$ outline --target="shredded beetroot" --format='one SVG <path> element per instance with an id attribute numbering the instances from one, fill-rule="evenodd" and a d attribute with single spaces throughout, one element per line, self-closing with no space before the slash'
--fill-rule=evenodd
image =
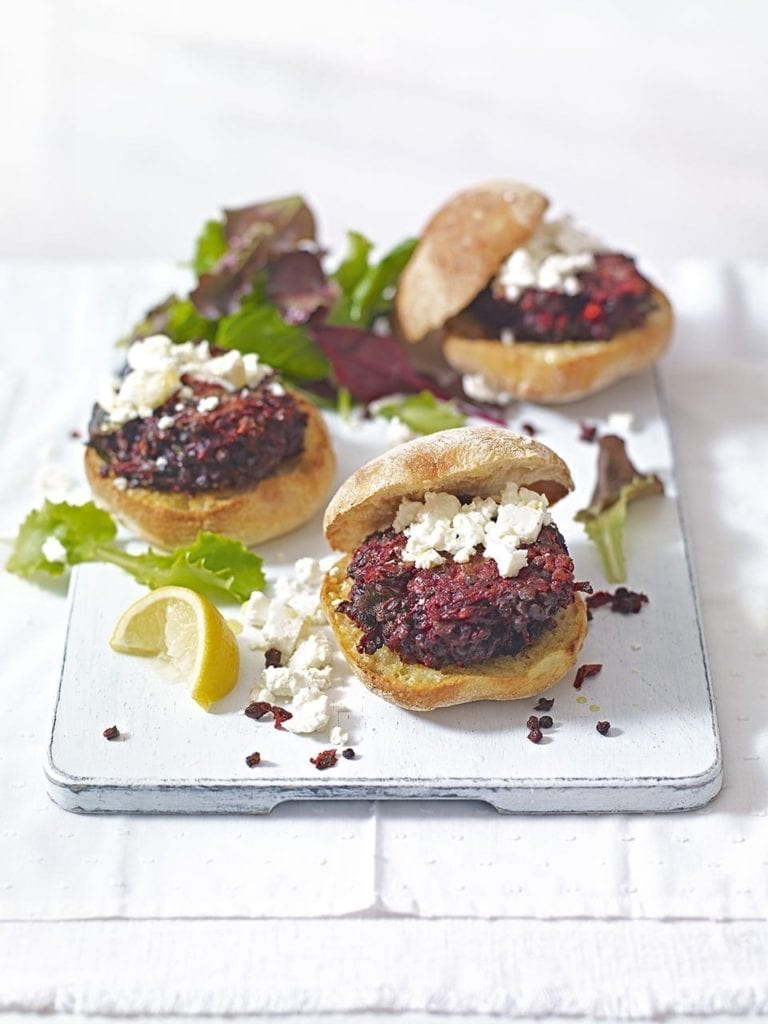
<path id="1" fill-rule="evenodd" d="M 538 433 L 538 429 L 534 425 L 529 422 L 521 423 L 521 430 L 530 437 L 534 437 Z"/>
<path id="2" fill-rule="evenodd" d="M 531 288 L 525 290 L 515 302 L 509 302 L 494 294 L 491 287 L 484 290 L 469 308 L 473 315 L 498 335 L 505 328 L 512 330 L 516 341 L 551 342 L 608 340 L 623 331 L 643 324 L 652 308 L 651 285 L 637 270 L 633 258 L 617 253 L 596 254 L 594 269 L 577 274 L 581 289 L 576 295 Z"/>
<path id="3" fill-rule="evenodd" d="M 594 676 L 600 672 L 602 668 L 602 664 L 584 664 L 578 668 L 573 685 L 575 689 L 581 689 L 583 683 L 585 679 Z"/>
<path id="4" fill-rule="evenodd" d="M 553 707 L 554 703 L 554 698 L 550 698 L 540 697 L 537 703 L 534 707 L 534 710 L 541 711 L 549 711 Z"/>
<path id="5" fill-rule="evenodd" d="M 274 393 L 267 382 L 256 388 L 230 392 L 217 385 L 190 378 L 183 378 L 183 387 L 149 417 L 132 419 L 115 431 L 103 430 L 107 423 L 104 411 L 99 405 L 95 406 L 89 430 L 89 445 L 103 458 L 102 475 L 127 479 L 127 487 L 147 487 L 154 490 L 189 494 L 248 486 L 272 474 L 283 461 L 302 452 L 307 417 L 289 393 Z M 202 413 L 198 407 L 201 399 L 218 398 L 218 406 Z"/>
<path id="6" fill-rule="evenodd" d="M 251 702 L 245 709 L 244 714 L 248 717 L 254 720 L 259 720 L 267 714 L 272 712 L 272 706 L 269 702 L 259 701 L 257 702 Z"/>
<path id="7" fill-rule="evenodd" d="M 597 434 L 597 426 L 586 422 L 587 421 L 579 421 L 579 427 L 580 431 L 579 436 L 579 440 L 589 443 L 594 442 Z"/>
<path id="8" fill-rule="evenodd" d="M 320 751 L 316 758 L 310 758 L 310 763 L 314 764 L 318 770 L 323 770 L 335 766 L 337 762 L 337 753 L 335 748 Z"/>
<path id="9" fill-rule="evenodd" d="M 623 614 L 635 614 L 639 613 L 643 605 L 650 602 L 646 594 L 630 590 L 624 587 L 619 587 L 613 594 L 607 591 L 598 591 L 587 598 L 588 609 L 593 610 L 609 604 L 612 612 Z"/>
<path id="10" fill-rule="evenodd" d="M 419 663 L 436 668 L 446 665 L 473 665 L 498 656 L 516 654 L 553 626 L 556 613 L 570 604 L 574 596 L 573 565 L 564 541 L 555 525 L 544 526 L 536 542 L 528 547 L 528 563 L 516 577 L 502 578 L 494 560 L 486 558 L 479 552 L 463 565 L 448 559 L 443 565 L 421 570 L 401 558 L 406 536 L 391 530 L 369 536 L 355 551 L 347 571 L 353 582 L 348 598 L 338 608 L 364 631 L 357 648 L 361 653 L 372 654 L 385 644 L 407 663 Z"/>
<path id="11" fill-rule="evenodd" d="M 271 710 L 272 710 L 274 717 L 274 728 L 281 731 L 283 722 L 290 720 L 293 716 L 292 713 L 281 707 L 273 705 Z"/>
<path id="12" fill-rule="evenodd" d="M 265 650 L 265 667 L 278 667 L 281 665 L 282 657 L 282 652 L 278 649 L 273 647 Z"/>

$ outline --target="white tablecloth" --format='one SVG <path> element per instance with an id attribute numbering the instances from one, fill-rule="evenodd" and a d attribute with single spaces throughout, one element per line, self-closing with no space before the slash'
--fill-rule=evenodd
<path id="1" fill-rule="evenodd" d="M 768 485 L 765 466 L 768 447 L 768 268 L 757 265 L 724 268 L 694 261 L 656 268 L 679 312 L 678 339 L 663 367 L 724 746 L 725 782 L 721 796 L 702 811 L 669 816 L 507 817 L 475 804 L 336 804 L 281 806 L 269 817 L 79 817 L 62 812 L 46 798 L 42 765 L 63 642 L 65 586 L 36 587 L 3 573 L 0 577 L 3 705 L 0 720 L 0 1013 L 109 1015 L 354 1014 L 386 1010 L 417 1015 L 630 1018 L 768 1013 L 768 584 Z M 0 378 L 1 536 L 12 537 L 20 519 L 44 495 L 83 497 L 79 445 L 68 432 L 85 428 L 89 406 L 116 355 L 110 343 L 141 310 L 173 285 L 178 272 L 163 266 L 8 263 L 0 274 L 3 373 Z"/>

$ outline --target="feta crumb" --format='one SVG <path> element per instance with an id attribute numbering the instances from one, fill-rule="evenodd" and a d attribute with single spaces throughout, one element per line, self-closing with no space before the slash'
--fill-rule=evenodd
<path id="1" fill-rule="evenodd" d="M 304 617 L 288 605 L 280 600 L 274 600 L 270 603 L 261 633 L 261 645 L 268 647 L 274 647 L 281 651 L 284 657 L 290 656 L 295 648 L 304 623 Z"/>
<path id="2" fill-rule="evenodd" d="M 513 396 L 510 392 L 495 388 L 488 378 L 483 373 L 463 374 L 462 381 L 462 387 L 465 393 L 470 399 L 480 402 L 486 402 L 499 405 L 506 405 L 512 400 Z"/>
<path id="3" fill-rule="evenodd" d="M 349 734 L 338 726 L 333 726 L 330 731 L 329 740 L 331 745 L 337 747 L 342 747 L 348 745 L 349 741 Z"/>
<path id="4" fill-rule="evenodd" d="M 46 561 L 53 563 L 66 563 L 67 559 L 67 554 L 66 549 L 56 536 L 50 535 L 43 543 L 41 547 L 41 552 Z"/>
<path id="5" fill-rule="evenodd" d="M 160 455 L 155 460 L 155 465 L 158 469 L 162 470 L 168 467 L 168 459 L 164 456 Z"/>
<path id="6" fill-rule="evenodd" d="M 541 224 L 524 246 L 514 250 L 502 265 L 495 283 L 509 302 L 517 301 L 525 289 L 532 288 L 556 291 L 571 295 L 579 294 L 580 286 L 577 274 L 594 268 L 594 254 L 604 248 L 601 242 L 577 227 L 570 216 L 565 216 Z"/>
<path id="7" fill-rule="evenodd" d="M 291 706 L 292 718 L 283 724 L 283 728 L 290 732 L 302 734 L 314 733 L 323 729 L 327 726 L 330 716 L 330 700 L 325 694 L 318 694 L 313 690 L 307 689 L 298 691 L 295 695 Z"/>
<path id="8" fill-rule="evenodd" d="M 285 388 L 277 381 L 271 381 L 268 387 L 269 392 L 275 396 L 280 397 L 284 396 L 286 393 Z"/>
<path id="9" fill-rule="evenodd" d="M 123 477 L 117 477 L 112 481 L 114 487 L 119 491 L 125 491 L 128 486 L 128 482 L 127 478 Z"/>
<path id="10" fill-rule="evenodd" d="M 546 496 L 509 482 L 498 500 L 477 497 L 463 506 L 455 495 L 428 492 L 422 501 L 402 500 L 393 523 L 393 528 L 407 537 L 402 557 L 421 569 L 444 564 L 446 556 L 465 564 L 482 546 L 484 557 L 495 559 L 500 576 L 507 578 L 516 576 L 527 563 L 527 551 L 520 546 L 534 543 L 542 527 L 551 522 Z"/>
<path id="11" fill-rule="evenodd" d="M 202 414 L 214 411 L 220 404 L 220 398 L 214 394 L 200 399 L 197 404 L 197 411 Z"/>
<path id="12" fill-rule="evenodd" d="M 246 625 L 260 627 L 265 624 L 270 603 L 268 597 L 262 592 L 255 590 L 241 608 L 241 614 Z"/>
<path id="13" fill-rule="evenodd" d="M 208 342 L 175 344 L 163 335 L 155 335 L 133 343 L 128 350 L 127 359 L 129 371 L 115 386 L 102 403 L 113 426 L 119 426 L 137 417 L 148 417 L 178 390 L 181 397 L 191 398 L 194 393 L 190 386 L 180 384 L 184 376 L 217 384 L 231 391 L 247 386 L 254 387 L 271 371 L 269 367 L 262 365 L 255 354 L 243 355 L 235 349 L 212 357 Z M 198 409 L 202 412 L 211 411 L 219 401 L 214 395 L 199 400 Z M 174 407 L 180 412 L 184 407 L 180 403 Z"/>
<path id="14" fill-rule="evenodd" d="M 332 654 L 331 645 L 325 637 L 313 634 L 299 643 L 290 659 L 289 665 L 292 670 L 319 669 L 328 664 Z"/>
<path id="15" fill-rule="evenodd" d="M 500 337 L 501 344 L 505 346 L 510 346 L 514 344 L 516 340 L 513 329 L 508 327 L 501 328 Z"/>
<path id="16" fill-rule="evenodd" d="M 417 436 L 398 416 L 393 416 L 388 422 L 385 433 L 385 439 L 390 448 L 412 440 Z"/>
<path id="17" fill-rule="evenodd" d="M 158 420 L 157 425 L 160 430 L 166 430 L 172 427 L 175 422 L 175 417 L 168 415 L 163 415 Z M 183 409 L 183 405 L 177 406 L 177 410 Z"/>
<path id="18" fill-rule="evenodd" d="M 630 412 L 618 411 L 614 411 L 609 414 L 607 421 L 608 431 L 614 433 L 628 433 L 633 429 L 634 421 L 634 414 Z"/>

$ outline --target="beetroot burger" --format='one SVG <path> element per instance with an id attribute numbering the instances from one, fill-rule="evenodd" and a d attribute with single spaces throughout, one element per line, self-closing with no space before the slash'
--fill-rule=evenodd
<path id="1" fill-rule="evenodd" d="M 454 195 L 430 220 L 399 282 L 395 306 L 400 332 L 407 341 L 418 342 L 433 330 L 443 330 L 445 358 L 465 376 L 466 391 L 480 398 L 499 391 L 510 396 L 548 403 L 576 400 L 653 364 L 668 346 L 672 330 L 672 311 L 667 297 L 639 272 L 632 257 L 613 251 L 576 227 L 569 218 L 544 220 L 549 200 L 528 185 L 497 180 Z"/>
<path id="2" fill-rule="evenodd" d="M 269 366 L 259 362 L 257 355 L 212 349 L 207 342 L 176 344 L 159 334 L 134 343 L 129 350 L 127 372 L 92 413 L 85 463 L 88 480 L 95 495 L 143 538 L 164 548 L 191 543 L 201 529 L 212 531 L 252 544 L 286 533 L 307 521 L 322 507 L 335 472 L 335 458 L 322 416 L 308 401 L 284 386 Z"/>
<path id="3" fill-rule="evenodd" d="M 345 554 L 327 575 L 322 590 L 323 607 L 346 658 L 370 690 L 403 707 L 420 711 L 482 699 L 528 698 L 557 682 L 573 666 L 586 634 L 587 613 L 564 541 L 552 519 L 548 508 L 574 486 L 566 464 L 545 445 L 506 430 L 488 426 L 446 430 L 403 444 L 357 470 L 339 489 L 325 512 L 324 527 L 330 545 Z"/>

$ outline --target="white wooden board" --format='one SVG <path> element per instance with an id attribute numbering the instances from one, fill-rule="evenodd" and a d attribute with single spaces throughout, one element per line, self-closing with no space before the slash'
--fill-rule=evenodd
<path id="1" fill-rule="evenodd" d="M 622 432 L 637 467 L 663 476 L 667 497 L 648 499 L 631 506 L 625 540 L 629 571 L 627 585 L 648 594 L 650 601 L 637 616 L 597 610 L 579 663 L 602 662 L 602 672 L 575 691 L 573 670 L 552 690 L 554 727 L 537 746 L 527 740 L 525 724 L 536 700 L 478 703 L 421 714 L 403 711 L 369 694 L 361 684 L 345 687 L 342 698 L 348 710 L 333 718 L 350 732 L 357 757 L 320 773 L 308 759 L 329 744 L 326 737 L 296 737 L 242 715 L 262 656 L 245 650 L 239 687 L 207 715 L 151 661 L 116 655 L 106 644 L 117 616 L 143 590 L 113 567 L 83 566 L 75 572 L 70 595 L 71 611 L 47 764 L 49 793 L 64 809 L 87 812 L 266 812 L 287 799 L 479 799 L 507 812 L 673 811 L 701 806 L 718 792 L 721 782 L 720 748 L 693 581 L 677 497 L 670 440 L 654 376 L 650 372 L 582 402 L 551 409 L 521 404 L 510 409 L 510 425 L 534 424 L 539 439 L 556 449 L 570 465 L 577 489 L 554 512 L 576 564 L 576 577 L 606 589 L 597 555 L 572 514 L 589 501 L 595 477 L 597 448 L 579 440 L 579 420 L 588 420 L 606 432 L 611 412 L 632 412 L 633 429 Z M 385 448 L 380 420 L 350 427 L 330 417 L 339 460 L 338 483 L 355 467 Z M 259 548 L 269 574 L 286 573 L 297 557 L 327 555 L 319 517 L 302 530 Z M 116 723 L 122 740 L 107 743 L 101 731 Z M 250 770 L 243 759 L 257 748 L 263 764 Z M 613 723 L 607 738 L 594 729 L 599 718 Z"/>

